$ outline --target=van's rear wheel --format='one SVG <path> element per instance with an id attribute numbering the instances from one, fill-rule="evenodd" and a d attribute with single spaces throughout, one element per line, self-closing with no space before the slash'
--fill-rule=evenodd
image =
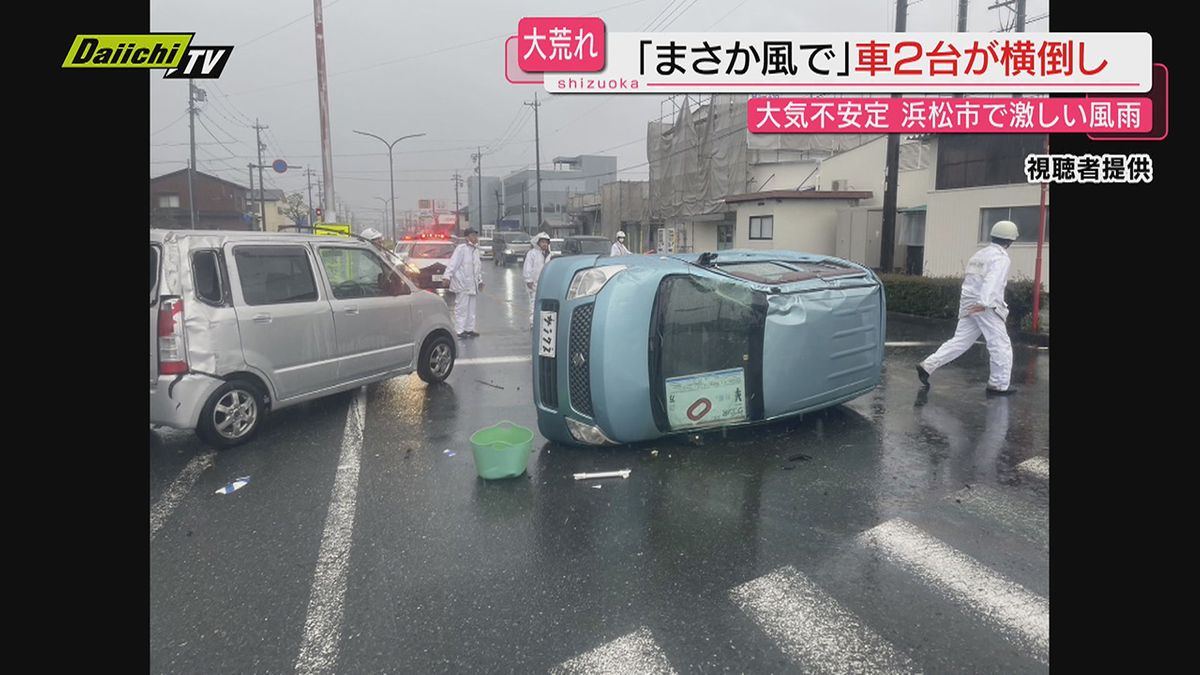
<path id="1" fill-rule="evenodd" d="M 438 336 L 427 339 L 421 350 L 418 362 L 418 375 L 424 381 L 431 384 L 439 383 L 445 380 L 452 371 L 456 354 L 455 343 L 451 338 L 445 335 Z"/>
<path id="2" fill-rule="evenodd" d="M 248 380 L 231 380 L 223 385 L 214 392 L 202 410 L 196 433 L 206 443 L 217 448 L 228 448 L 247 442 L 257 433 L 265 413 L 262 394 L 258 386 Z"/>

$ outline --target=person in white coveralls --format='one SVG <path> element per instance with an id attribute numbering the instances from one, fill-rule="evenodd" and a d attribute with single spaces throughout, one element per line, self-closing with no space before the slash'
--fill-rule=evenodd
<path id="1" fill-rule="evenodd" d="M 535 318 L 535 309 L 534 305 L 538 280 L 542 270 L 550 258 L 550 236 L 543 231 L 532 238 L 533 249 L 526 256 L 523 268 L 523 275 L 529 295 L 530 309 L 530 329 L 532 329 Z"/>
<path id="2" fill-rule="evenodd" d="M 991 243 L 973 255 L 968 262 L 961 292 L 959 319 L 955 334 L 934 353 L 916 366 L 919 379 L 924 386 L 929 387 L 929 376 L 940 367 L 954 360 L 968 350 L 980 336 L 984 337 L 990 357 L 990 371 L 986 392 L 990 395 L 1007 395 L 1017 391 L 1010 386 L 1012 363 L 1012 348 L 1005 322 L 1009 312 L 1005 299 L 1005 291 L 1011 262 L 1007 249 L 1018 237 L 1018 226 L 1011 221 L 1004 220 L 996 223 L 990 230 Z"/>
<path id="3" fill-rule="evenodd" d="M 449 290 L 455 294 L 454 317 L 455 331 L 459 337 L 478 337 L 479 333 L 475 332 L 477 295 L 482 292 L 483 286 L 481 254 L 478 245 L 478 233 L 473 228 L 465 231 L 466 241 L 457 246 L 443 274 L 449 279 Z"/>
<path id="4" fill-rule="evenodd" d="M 630 250 L 626 248 L 624 244 L 626 236 L 623 231 L 618 231 L 616 234 L 616 240 L 613 244 L 610 251 L 610 256 L 614 257 L 618 256 L 631 255 Z"/>

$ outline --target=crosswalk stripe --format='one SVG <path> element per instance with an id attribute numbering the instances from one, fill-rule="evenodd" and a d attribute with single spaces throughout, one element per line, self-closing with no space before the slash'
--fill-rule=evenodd
<path id="1" fill-rule="evenodd" d="M 1029 649 L 1036 658 L 1048 663 L 1049 637 L 1049 601 L 991 571 L 972 558 L 961 553 L 902 519 L 893 519 L 867 531 L 862 536 L 866 543 L 903 568 L 953 600 L 964 605 L 1006 635 Z"/>
<path id="2" fill-rule="evenodd" d="M 596 648 L 559 665 L 549 671 L 554 675 L 626 675 L 674 675 L 674 671 L 648 629 L 644 627 L 634 632 Z"/>
<path id="3" fill-rule="evenodd" d="M 917 672 L 911 660 L 866 626 L 832 597 L 790 565 L 737 587 L 729 593 L 735 603 L 806 672 L 821 673 L 900 673 Z"/>
<path id="4" fill-rule="evenodd" d="M 953 500 L 968 512 L 996 523 L 1005 529 L 1015 533 L 1034 543 L 1044 546 L 1048 544 L 1049 536 L 1048 510 L 1035 505 L 985 485 L 973 485 L 955 493 L 945 499 Z"/>
<path id="5" fill-rule="evenodd" d="M 1017 468 L 1019 472 L 1033 478 L 1048 481 L 1049 477 L 1049 459 L 1045 457 L 1035 457 L 1019 464 Z"/>

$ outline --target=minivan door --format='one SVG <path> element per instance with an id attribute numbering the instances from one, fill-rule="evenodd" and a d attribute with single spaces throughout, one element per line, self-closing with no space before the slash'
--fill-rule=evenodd
<path id="1" fill-rule="evenodd" d="M 254 244 L 239 243 L 227 249 L 226 256 L 231 275 L 238 323 L 246 363 L 272 381 L 277 399 L 288 399 L 335 385 L 337 381 L 336 343 L 333 313 L 329 300 L 319 287 L 311 249 L 306 245 Z"/>
<path id="2" fill-rule="evenodd" d="M 414 332 L 411 313 L 411 289 L 402 279 L 400 273 L 370 251 L 359 247 L 320 245 L 317 249 L 330 294 L 335 326 L 338 379 L 343 382 L 369 377 L 411 365 L 414 357 Z"/>

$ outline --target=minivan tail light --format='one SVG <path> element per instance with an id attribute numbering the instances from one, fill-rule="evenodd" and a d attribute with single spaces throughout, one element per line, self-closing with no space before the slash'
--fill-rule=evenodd
<path id="1" fill-rule="evenodd" d="M 181 374 L 188 372 L 184 343 L 183 322 L 183 302 L 181 298 L 165 299 L 161 302 L 158 319 L 159 369 L 160 374 L 172 375 Z"/>

